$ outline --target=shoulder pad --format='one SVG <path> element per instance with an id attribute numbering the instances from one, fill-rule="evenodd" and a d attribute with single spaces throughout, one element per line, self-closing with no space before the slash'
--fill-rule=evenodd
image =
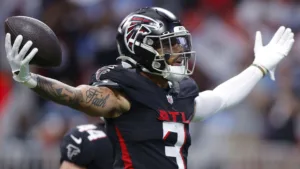
<path id="1" fill-rule="evenodd" d="M 101 76 L 108 73 L 113 70 L 118 70 L 122 69 L 122 67 L 118 65 L 108 65 L 110 66 L 106 66 L 102 67 L 96 71 L 95 76 L 96 80 L 99 81 L 104 79 L 102 78 L 101 77 Z"/>
<path id="2" fill-rule="evenodd" d="M 136 71 L 135 69 L 128 69 L 124 68 L 120 65 L 113 65 L 109 66 L 106 66 L 99 69 L 97 71 L 92 77 L 91 82 L 90 80 L 90 85 L 95 84 L 93 85 L 110 86 L 118 86 L 123 89 L 126 88 L 140 88 L 142 82 L 141 77 Z"/>
<path id="3" fill-rule="evenodd" d="M 104 86 L 113 88 L 118 89 L 120 88 L 119 84 L 107 79 L 108 80 L 102 80 L 94 82 L 93 81 L 90 85 L 99 87 L 100 86 Z"/>
<path id="4" fill-rule="evenodd" d="M 178 96 L 179 98 L 190 97 L 195 97 L 199 95 L 199 90 L 198 86 L 195 81 L 191 78 L 186 78 L 179 83 L 180 87 L 180 91 Z"/>
<path id="5" fill-rule="evenodd" d="M 105 66 L 100 68 L 94 73 L 90 79 L 89 84 L 89 85 L 93 85 L 95 82 L 99 82 L 100 81 L 104 79 L 101 79 L 101 75 L 108 73 L 112 70 L 118 67 L 121 67 L 117 65 L 108 65 L 110 66 Z M 107 79 L 105 80 L 109 80 L 111 79 Z"/>

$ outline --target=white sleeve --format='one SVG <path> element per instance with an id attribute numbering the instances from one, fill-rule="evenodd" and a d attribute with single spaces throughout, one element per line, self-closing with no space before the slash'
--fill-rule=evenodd
<path id="1" fill-rule="evenodd" d="M 195 118 L 203 118 L 223 109 L 231 106 L 235 105 L 241 101 L 247 96 L 257 83 L 263 76 L 262 72 L 255 66 L 251 66 L 236 76 L 223 83 L 218 86 L 213 90 L 205 91 L 200 93 L 195 99 L 196 106 L 195 109 Z"/>

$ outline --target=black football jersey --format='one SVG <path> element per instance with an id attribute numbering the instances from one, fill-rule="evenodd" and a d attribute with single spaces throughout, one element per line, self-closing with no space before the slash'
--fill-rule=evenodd
<path id="1" fill-rule="evenodd" d="M 119 66 L 108 66 L 99 69 L 93 76 L 90 84 L 96 86 L 108 86 L 124 92 L 131 104 L 131 109 L 127 112 L 116 118 L 106 118 L 107 133 L 111 140 L 115 151 L 114 156 L 114 169 L 186 169 L 187 161 L 188 149 L 191 143 L 189 131 L 189 124 L 194 114 L 194 100 L 198 93 L 198 88 L 195 82 L 190 78 L 186 78 L 178 84 L 173 84 L 173 87 L 166 89 L 161 88 L 147 78 L 143 76 L 135 69 L 126 69 Z"/>
<path id="2" fill-rule="evenodd" d="M 60 149 L 61 153 L 61 162 L 68 161 L 82 167 L 89 169 L 112 169 L 113 165 L 113 151 L 112 146 L 109 139 L 104 131 L 104 128 L 102 124 L 88 124 L 84 125 L 81 125 L 74 128 L 67 133 L 64 137 L 62 141 Z"/>

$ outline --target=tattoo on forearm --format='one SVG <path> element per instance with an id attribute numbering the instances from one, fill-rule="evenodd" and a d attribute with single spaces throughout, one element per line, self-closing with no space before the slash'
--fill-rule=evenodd
<path id="1" fill-rule="evenodd" d="M 79 106 L 79 105 L 82 100 L 83 96 L 81 92 L 79 91 L 73 91 L 69 89 L 69 86 L 62 84 L 60 84 L 53 80 L 54 81 L 46 79 L 45 79 L 41 77 L 37 77 L 38 84 L 36 88 L 32 89 L 36 92 L 43 97 L 47 99 L 49 99 L 61 104 L 67 105 L 75 108 Z"/>
<path id="2" fill-rule="evenodd" d="M 78 90 L 74 90 L 69 86 L 54 80 L 41 77 L 38 76 L 37 79 L 38 84 L 36 88 L 33 89 L 34 91 L 43 97 L 47 99 L 49 99 L 58 103 L 61 104 L 67 105 L 74 108 L 78 108 L 80 105 L 80 103 L 85 103 L 85 105 L 93 106 L 98 107 L 105 107 L 106 103 L 110 96 L 110 94 L 107 94 L 107 95 L 103 97 L 103 93 L 92 88 L 88 90 L 84 93 Z M 85 98 L 84 96 L 85 93 Z"/>

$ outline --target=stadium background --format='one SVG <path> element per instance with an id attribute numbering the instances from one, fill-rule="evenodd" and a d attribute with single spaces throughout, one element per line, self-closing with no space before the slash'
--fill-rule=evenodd
<path id="1" fill-rule="evenodd" d="M 210 89 L 241 71 L 253 61 L 253 43 L 256 30 L 261 30 L 266 44 L 280 25 L 285 25 L 291 27 L 295 33 L 296 42 L 288 58 L 279 65 L 276 74 L 277 79 L 275 83 L 268 78 L 264 78 L 244 102 L 233 108 L 217 114 L 200 123 L 193 123 L 191 127 L 193 143 L 190 149 L 189 162 L 189 169 L 300 169 L 300 110 L 299 106 L 300 94 L 300 2 L 296 0 L 0 0 L 0 126 L 0 169 L 51 169 L 58 168 L 58 146 L 63 135 L 69 128 L 79 124 L 98 121 L 96 119 L 88 118 L 81 113 L 42 99 L 25 87 L 13 82 L 8 64 L 5 57 L 3 21 L 9 16 L 16 15 L 25 15 L 37 18 L 45 22 L 55 31 L 61 42 L 63 49 L 63 63 L 61 67 L 53 69 L 32 69 L 33 71 L 62 81 L 72 85 L 87 83 L 90 76 L 95 70 L 103 65 L 114 64 L 117 56 L 115 37 L 117 26 L 128 13 L 140 7 L 147 6 L 158 6 L 166 8 L 177 14 L 193 35 L 193 45 L 198 54 L 197 67 L 194 76 L 201 90 Z"/>

